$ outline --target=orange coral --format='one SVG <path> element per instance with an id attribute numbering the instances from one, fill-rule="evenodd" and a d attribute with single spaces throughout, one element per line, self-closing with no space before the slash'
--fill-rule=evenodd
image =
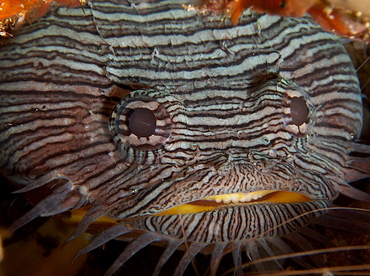
<path id="1" fill-rule="evenodd" d="M 46 14 L 49 10 L 52 3 L 56 3 L 62 6 L 66 6 L 73 7 L 81 4 L 85 4 L 87 0 L 5 0 L 0 3 L 0 36 L 12 36 L 12 31 L 18 28 L 27 22 L 31 22 L 41 17 Z"/>
<path id="2" fill-rule="evenodd" d="M 307 12 L 324 28 L 332 32 L 345 37 L 356 38 L 360 38 L 364 40 L 369 40 L 370 29 L 368 27 L 369 23 L 360 21 L 360 19 L 356 17 L 356 11 L 331 4 L 324 0 L 263 0 L 234 0 L 230 10 L 230 18 L 233 23 L 237 24 L 239 18 L 245 9 L 250 8 L 260 13 L 275 14 L 283 16 L 291 16 L 298 17 L 302 16 Z"/>
<path id="3" fill-rule="evenodd" d="M 354 0 L 350 0 L 343 2 L 331 0 L 199 0 L 198 4 L 195 8 L 203 13 L 208 11 L 215 12 L 228 13 L 233 24 L 236 25 L 240 17 L 244 11 L 249 8 L 260 13 L 265 13 L 273 15 L 300 17 L 307 13 L 309 13 L 321 26 L 329 31 L 345 37 L 354 38 L 358 38 L 366 41 L 370 41 L 370 13 L 368 9 L 370 5 L 367 1 L 366 4 L 359 4 Z"/>
<path id="4" fill-rule="evenodd" d="M 27 1 L 21 0 L 13 0 L 11 1 L 5 1 L 0 4 L 0 20 L 3 21 L 9 18 L 27 13 L 35 7 L 39 8 L 44 0 L 25 0 Z"/>
<path id="5" fill-rule="evenodd" d="M 366 23 L 360 21 L 359 18 L 356 18 L 356 13 L 353 11 L 347 10 L 340 8 L 332 7 L 322 2 L 318 2 L 310 8 L 308 12 L 323 28 L 339 35 L 352 38 L 361 38 L 364 40 L 368 40 L 369 33 L 366 26 Z"/>
<path id="6" fill-rule="evenodd" d="M 285 16 L 293 16 L 298 17 L 302 16 L 307 12 L 320 24 L 326 29 L 339 35 L 352 38 L 358 38 L 370 41 L 370 23 L 356 15 L 365 11 L 357 11 L 357 6 L 351 9 L 346 6 L 338 6 L 334 3 L 330 4 L 328 0 L 198 0 L 200 4 L 195 8 L 204 13 L 211 12 L 228 12 L 232 22 L 236 25 L 243 11 L 249 8 L 261 13 L 274 14 Z M 56 3 L 61 6 L 75 7 L 82 4 L 86 4 L 87 0 L 5 0 L 0 3 L 0 36 L 12 36 L 13 31 L 26 23 L 32 22 L 46 14 L 50 9 L 52 3 Z M 194 8 L 193 5 L 184 5 L 190 7 Z M 368 20 L 368 16 L 363 17 Z M 351 7 L 352 4 L 347 4 Z"/>
<path id="7" fill-rule="evenodd" d="M 244 10 L 250 7 L 254 10 L 261 13 L 273 14 L 277 14 L 283 16 L 292 16 L 299 17 L 305 14 L 308 9 L 314 4 L 314 0 L 287 0 L 283 1 L 279 0 L 233 0 L 234 3 L 231 9 L 230 18 L 235 25 Z"/>

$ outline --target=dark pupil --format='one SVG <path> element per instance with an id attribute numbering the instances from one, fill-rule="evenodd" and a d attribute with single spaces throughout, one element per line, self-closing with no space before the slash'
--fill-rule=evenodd
<path id="1" fill-rule="evenodd" d="M 131 132 L 139 137 L 149 137 L 155 132 L 156 126 L 156 118 L 154 114 L 151 110 L 144 108 L 140 108 L 133 110 L 129 118 L 128 125 L 128 126 Z"/>
<path id="2" fill-rule="evenodd" d="M 307 122 L 308 118 L 309 111 L 305 101 L 303 98 L 299 97 L 293 97 L 291 101 L 290 107 L 291 111 L 291 115 L 293 123 L 298 126 L 302 125 L 303 123 Z"/>

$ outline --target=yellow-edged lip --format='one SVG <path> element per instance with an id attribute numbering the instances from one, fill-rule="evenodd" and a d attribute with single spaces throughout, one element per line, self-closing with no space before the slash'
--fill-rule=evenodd
<path id="1" fill-rule="evenodd" d="M 156 214 L 156 216 L 185 214 L 202 212 L 211 211 L 217 208 L 224 206 L 240 204 L 263 203 L 294 203 L 311 201 L 312 199 L 304 195 L 295 192 L 272 190 L 264 190 L 247 193 L 234 193 L 221 195 L 217 195 L 204 198 L 200 200 L 177 206 Z"/>
<path id="2" fill-rule="evenodd" d="M 210 211 L 227 206 L 248 204 L 269 203 L 295 203 L 311 201 L 313 200 L 306 196 L 296 192 L 273 190 L 263 190 L 247 193 L 235 193 L 211 196 L 195 201 L 177 206 L 166 210 L 156 214 L 153 216 L 174 215 L 196 213 Z M 83 207 L 77 210 L 71 210 L 71 216 L 64 219 L 67 222 L 73 224 L 78 224 L 86 214 L 88 211 L 88 207 Z M 117 220 L 104 216 L 93 222 L 95 225 L 102 224 L 118 224 Z M 125 221 L 129 221 L 136 218 L 132 218 Z"/>

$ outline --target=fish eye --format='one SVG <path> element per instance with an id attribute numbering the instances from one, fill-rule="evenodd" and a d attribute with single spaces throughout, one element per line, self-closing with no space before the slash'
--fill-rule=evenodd
<path id="1" fill-rule="evenodd" d="M 176 99 L 164 92 L 158 91 L 152 89 L 134 90 L 128 95 L 120 100 L 116 105 L 110 116 L 109 129 L 115 143 L 120 147 L 123 152 L 127 152 L 129 148 L 146 151 L 151 150 L 155 150 L 163 148 L 166 143 L 171 136 L 173 123 L 169 111 L 169 106 L 176 106 Z"/>
<path id="2" fill-rule="evenodd" d="M 156 119 L 155 115 L 152 110 L 151 110 L 147 108 L 138 108 L 133 110 L 132 110 L 130 114 L 128 116 L 128 127 L 133 134 L 140 138 L 143 137 L 149 137 L 154 134 L 154 133 L 156 129 Z"/>
<path id="3" fill-rule="evenodd" d="M 290 112 L 292 120 L 293 123 L 297 126 L 299 126 L 303 124 L 308 122 L 309 112 L 305 99 L 302 97 L 294 97 L 291 99 L 290 108 Z"/>

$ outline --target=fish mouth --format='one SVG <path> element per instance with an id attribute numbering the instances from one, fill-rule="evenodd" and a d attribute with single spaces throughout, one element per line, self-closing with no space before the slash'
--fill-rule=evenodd
<path id="1" fill-rule="evenodd" d="M 234 205 L 255 204 L 261 204 L 272 203 L 276 204 L 283 203 L 296 203 L 313 201 L 314 200 L 305 195 L 301 194 L 297 192 L 276 190 L 261 190 L 259 191 L 250 192 L 246 193 L 244 192 L 210 196 L 208 197 L 167 209 L 154 215 L 155 216 L 175 215 L 197 213 L 203 212 L 212 211 L 219 208 L 226 207 L 230 207 Z"/>
<path id="2" fill-rule="evenodd" d="M 208 243 L 239 241 L 254 238 L 282 236 L 301 228 L 317 217 L 324 214 L 331 203 L 326 200 L 312 198 L 299 192 L 277 190 L 261 190 L 250 192 L 241 192 L 209 196 L 175 206 L 153 214 L 138 216 L 134 218 L 126 218 L 118 220 L 108 216 L 104 216 L 95 221 L 88 231 L 101 231 L 116 224 L 122 224 L 133 230 L 120 239 L 129 241 L 135 231 L 148 231 L 178 239 L 186 239 L 193 242 Z M 76 223 L 83 219 L 84 214 L 79 218 L 72 215 Z M 244 227 L 235 227 L 242 224 Z"/>

